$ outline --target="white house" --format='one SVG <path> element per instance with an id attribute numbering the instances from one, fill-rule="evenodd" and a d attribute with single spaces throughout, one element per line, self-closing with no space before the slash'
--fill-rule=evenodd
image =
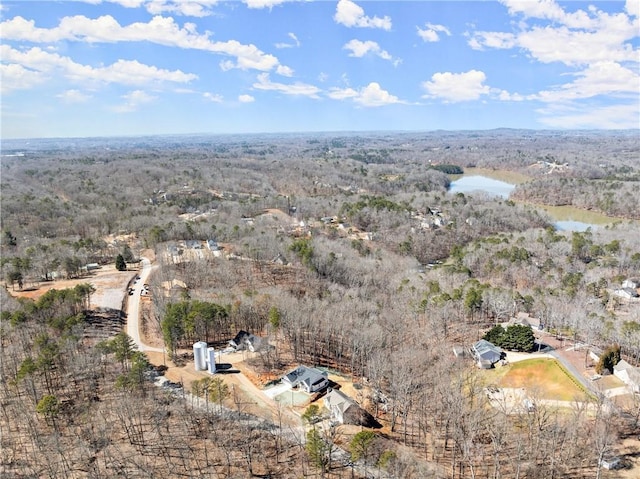
<path id="1" fill-rule="evenodd" d="M 624 360 L 620 360 L 614 367 L 614 371 L 613 374 L 625 383 L 625 384 L 631 391 L 636 393 L 640 393 L 640 369 L 634 367 Z"/>
<path id="2" fill-rule="evenodd" d="M 626 299 L 628 299 L 635 298 L 639 296 L 636 290 L 632 288 L 625 287 L 618 289 L 614 290 L 614 294 L 619 297 Z"/>

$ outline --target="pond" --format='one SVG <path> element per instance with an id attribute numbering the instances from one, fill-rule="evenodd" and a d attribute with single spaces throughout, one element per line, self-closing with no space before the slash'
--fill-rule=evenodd
<path id="1" fill-rule="evenodd" d="M 585 231 L 589 228 L 594 229 L 613 223 L 615 219 L 599 213 L 583 210 L 570 206 L 565 206 L 557 207 L 540 205 L 539 208 L 545 210 L 554 221 L 554 225 L 558 231 L 572 231 L 581 232 Z M 491 196 L 507 199 L 516 185 L 511 183 L 491 178 L 487 176 L 476 174 L 458 176 L 450 185 L 449 192 L 453 194 L 459 193 L 472 194 L 475 192 L 482 192 Z"/>
<path id="2" fill-rule="evenodd" d="M 497 196 L 507 199 L 515 187 L 515 185 L 506 182 L 493 179 L 485 176 L 479 175 L 463 176 L 450 183 L 449 191 L 453 194 L 459 193 L 470 194 L 474 192 L 483 192 L 492 196 Z"/>

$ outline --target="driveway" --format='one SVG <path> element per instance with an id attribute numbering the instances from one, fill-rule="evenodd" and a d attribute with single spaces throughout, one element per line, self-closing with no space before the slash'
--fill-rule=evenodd
<path id="1" fill-rule="evenodd" d="M 565 343 L 564 345 L 552 335 L 546 334 L 538 334 L 537 338 L 541 340 L 551 348 L 546 352 L 561 363 L 571 375 L 575 377 L 585 389 L 585 390 L 597 395 L 602 393 L 596 384 L 585 377 L 585 376 L 580 370 L 577 365 L 584 366 L 584 354 Z"/>
<path id="2" fill-rule="evenodd" d="M 127 313 L 127 333 L 134 341 L 140 351 L 163 352 L 163 348 L 152 347 L 143 343 L 140 334 L 140 318 L 141 312 L 140 303 L 143 286 L 147 281 L 153 268 L 148 258 L 142 258 L 142 268 L 139 274 L 140 279 L 133 284 L 133 294 L 128 296 Z"/>

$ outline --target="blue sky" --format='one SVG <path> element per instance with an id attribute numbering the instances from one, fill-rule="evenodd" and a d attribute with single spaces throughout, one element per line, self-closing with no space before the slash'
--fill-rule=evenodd
<path id="1" fill-rule="evenodd" d="M 459 130 L 500 128 L 565 129 L 625 129 L 640 128 L 640 1 L 562 2 L 550 0 L 446 1 L 162 0 L 93 0 L 66 2 L 22 1 L 1 2 L 1 138 L 74 137 L 158 134 L 400 130 Z"/>

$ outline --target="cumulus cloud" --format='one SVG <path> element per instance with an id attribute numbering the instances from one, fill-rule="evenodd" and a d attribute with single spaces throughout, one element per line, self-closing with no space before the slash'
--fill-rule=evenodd
<path id="1" fill-rule="evenodd" d="M 343 49 L 351 51 L 348 56 L 360 58 L 368 54 L 371 54 L 379 57 L 385 60 L 393 61 L 393 57 L 379 46 L 377 42 L 371 41 L 361 41 L 354 38 L 344 45 Z"/>
<path id="2" fill-rule="evenodd" d="M 512 31 L 479 31 L 469 35 L 468 44 L 474 49 L 518 49 L 525 52 L 532 60 L 542 63 L 565 65 L 566 69 L 565 76 L 572 77 L 572 81 L 526 95 L 501 91 L 495 96 L 501 101 L 544 101 L 545 107 L 536 111 L 542 116 L 540 121 L 545 125 L 562 128 L 637 128 L 640 78 L 638 71 L 640 55 L 636 42 L 640 35 L 640 3 L 635 0 L 625 3 L 625 12 L 607 13 L 591 5 L 585 10 L 569 11 L 569 5 L 561 6 L 554 0 L 502 0 L 510 15 L 518 18 L 517 27 Z M 602 106 L 605 101 L 625 101 L 628 105 Z"/>
<path id="3" fill-rule="evenodd" d="M 340 89 L 335 87 L 329 91 L 328 95 L 331 99 L 340 100 L 350 99 L 361 106 L 370 107 L 377 107 L 392 104 L 403 103 L 399 98 L 382 89 L 378 82 L 370 82 L 367 86 L 357 90 L 350 88 Z"/>
<path id="4" fill-rule="evenodd" d="M 313 85 L 297 82 L 290 84 L 279 83 L 271 81 L 268 73 L 262 73 L 257 76 L 257 81 L 253 84 L 253 88 L 260 90 L 278 91 L 287 95 L 300 96 L 306 96 L 312 98 L 319 98 L 318 94 L 321 90 Z"/>
<path id="5" fill-rule="evenodd" d="M 55 96 L 65 103 L 71 104 L 78 103 L 83 103 L 89 100 L 92 96 L 75 89 L 71 89 Z"/>
<path id="6" fill-rule="evenodd" d="M 553 90 L 547 90 L 539 92 L 536 98 L 545 102 L 569 101 L 595 97 L 601 95 L 613 95 L 637 97 L 640 80 L 639 74 L 614 62 L 601 62 L 589 66 L 588 68 L 575 74 L 577 80 L 562 85 L 558 88 Z"/>
<path id="7" fill-rule="evenodd" d="M 43 72 L 23 67 L 22 65 L 15 63 L 11 63 L 7 64 L 4 63 L 0 64 L 1 93 L 6 94 L 14 90 L 26 89 L 30 89 L 43 82 L 48 78 L 43 73 Z M 6 61 L 3 53 L 2 58 Z M 5 51 L 4 46 L 2 51 Z"/>
<path id="8" fill-rule="evenodd" d="M 379 28 L 387 31 L 391 30 L 392 24 L 390 17 L 386 16 L 381 18 L 376 16 L 372 17 L 366 16 L 363 8 L 350 0 L 339 0 L 336 8 L 336 12 L 333 19 L 339 24 L 349 27 L 372 28 Z"/>
<path id="9" fill-rule="evenodd" d="M 205 51 L 235 58 L 221 63 L 223 70 L 235 68 L 244 70 L 251 69 L 262 71 L 269 71 L 281 65 L 276 57 L 265 53 L 252 44 L 243 44 L 235 40 L 221 41 L 213 41 L 209 39 L 210 33 L 198 34 L 194 23 L 185 23 L 182 29 L 171 17 L 154 16 L 148 23 L 136 22 L 123 27 L 112 16 L 106 15 L 93 19 L 80 15 L 62 18 L 57 26 L 49 29 L 36 27 L 34 20 L 27 20 L 19 16 L 1 23 L 0 27 L 6 40 L 19 40 L 37 43 L 51 43 L 61 41 L 80 41 L 90 43 L 146 42 L 173 47 Z"/>
<path id="10" fill-rule="evenodd" d="M 255 98 L 252 96 L 248 94 L 242 94 L 238 96 L 238 101 L 242 103 L 250 103 L 255 101 Z"/>
<path id="11" fill-rule="evenodd" d="M 583 66 L 591 63 L 610 60 L 638 62 L 638 50 L 631 45 L 631 40 L 638 37 L 640 29 L 640 20 L 621 13 L 610 14 L 594 8 L 567 13 L 554 0 L 503 0 L 511 15 L 524 17 L 518 32 L 475 32 L 470 36 L 469 45 L 475 49 L 495 48 L 500 49 L 520 48 L 527 52 L 533 59 L 545 63 L 559 62 L 569 66 Z M 530 18 L 549 21 L 548 25 L 537 24 L 531 27 L 525 21 Z"/>
<path id="12" fill-rule="evenodd" d="M 431 81 L 422 82 L 422 87 L 428 92 L 423 98 L 438 98 L 450 103 L 475 100 L 490 93 L 490 88 L 484 84 L 486 77 L 483 71 L 471 70 L 463 73 L 454 73 L 448 72 L 436 73 L 431 77 Z"/>
<path id="13" fill-rule="evenodd" d="M 438 42 L 440 39 L 440 33 L 443 33 L 450 37 L 451 35 L 450 31 L 445 26 L 436 24 L 426 23 L 425 25 L 425 29 L 417 28 L 418 35 L 426 42 Z"/>
<path id="14" fill-rule="evenodd" d="M 1 45 L 0 50 L 3 61 L 19 65 L 26 69 L 38 72 L 51 74 L 59 71 L 67 78 L 77 82 L 92 81 L 106 83 L 115 83 L 129 85 L 145 85 L 151 83 L 171 82 L 176 83 L 187 83 L 196 79 L 197 75 L 183 72 L 179 70 L 167 70 L 144 64 L 137 61 L 119 60 L 110 65 L 102 67 L 95 67 L 77 63 L 67 57 L 62 56 L 56 53 L 49 53 L 36 46 L 23 52 L 12 48 L 7 45 Z"/>
<path id="15" fill-rule="evenodd" d="M 114 111 L 121 113 L 125 113 L 132 112 L 138 110 L 140 106 L 156 101 L 157 97 L 149 94 L 141 90 L 134 90 L 129 93 L 121 96 L 126 101 L 122 104 L 114 107 Z"/>

